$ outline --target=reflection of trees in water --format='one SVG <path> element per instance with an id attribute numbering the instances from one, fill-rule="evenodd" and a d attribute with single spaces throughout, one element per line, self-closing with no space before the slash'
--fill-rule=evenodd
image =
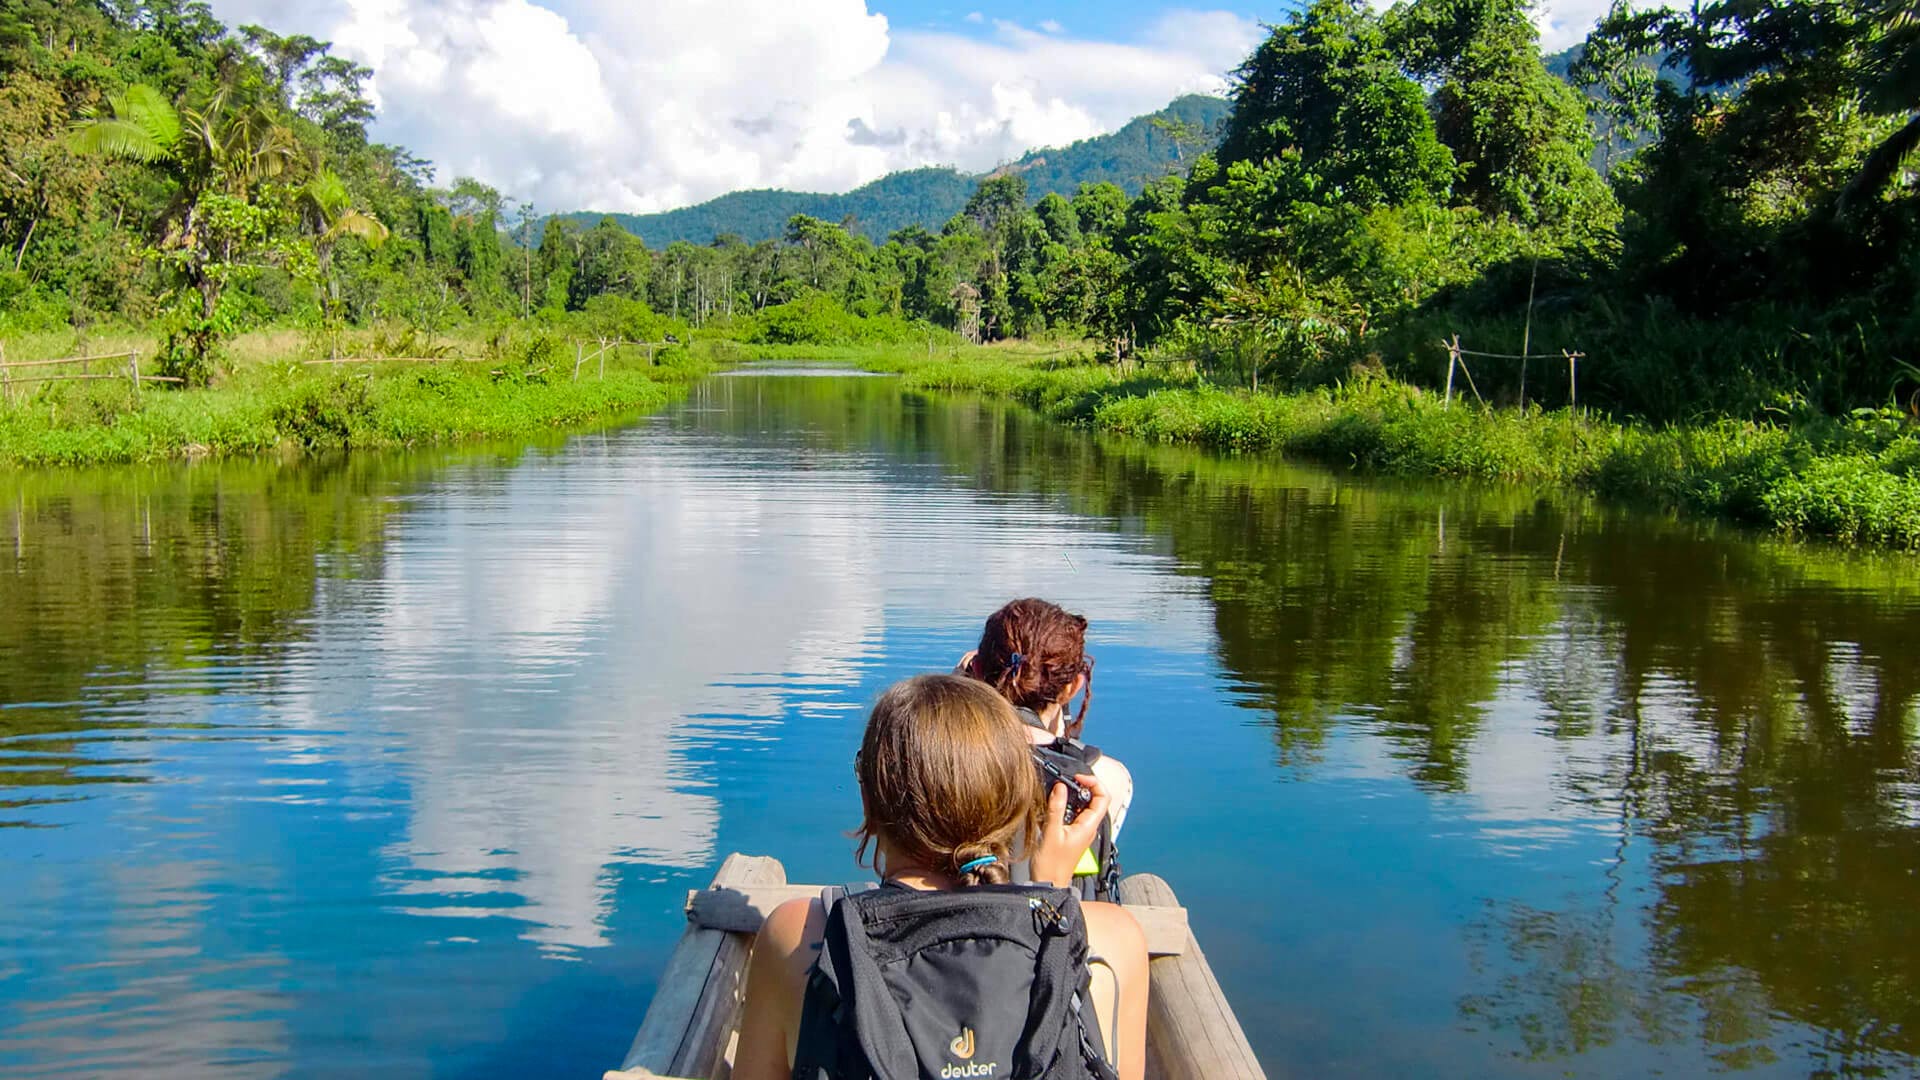
<path id="1" fill-rule="evenodd" d="M 1920 682 L 1910 643 L 1920 640 L 1920 577 L 1908 558 L 1846 555 L 1542 500 L 1508 487 L 1483 492 L 1349 483 L 1336 474 L 1296 470 L 1267 458 L 1235 459 L 1079 437 L 992 404 L 851 409 L 843 392 L 826 387 L 795 403 L 813 439 L 849 449 L 884 445 L 988 490 L 1038 493 L 1164 541 L 1185 571 L 1207 581 L 1222 663 L 1247 703 L 1270 714 L 1281 764 L 1310 771 L 1339 726 L 1384 737 L 1416 783 L 1442 791 L 1473 791 L 1473 753 L 1496 701 L 1528 709 L 1565 749 L 1551 782 L 1555 791 L 1617 821 L 1620 849 L 1599 897 L 1574 897 L 1564 911 L 1494 904 L 1469 934 L 1484 986 L 1460 1005 L 1468 1022 L 1510 1033 L 1529 1057 L 1563 1057 L 1607 1046 L 1626 1035 L 1656 1043 L 1691 1036 L 1728 1069 L 1772 1061 L 1782 1030 L 1806 1024 L 1826 1043 L 1800 1051 L 1845 1073 L 1897 1068 L 1920 1051 L 1916 1009 L 1920 783 L 1912 739 Z M 1651 900 L 1621 882 L 1651 881 Z"/>
<path id="2" fill-rule="evenodd" d="M 155 682 L 164 682 L 172 693 L 206 693 L 255 658 L 303 636 L 322 573 L 355 574 L 374 564 L 383 523 L 396 504 L 379 496 L 420 480 L 432 466 L 432 459 L 384 455 L 307 461 L 291 467 L 263 461 L 17 474 L 0 486 L 0 682 L 0 770 L 0 789 L 27 788 L 25 796 L 2 801 L 12 809 L 67 799 L 37 789 L 141 780 L 138 752 L 115 754 L 110 769 L 87 746 L 103 737 L 137 744 L 139 729 L 165 721 L 168 710 L 152 700 Z"/>

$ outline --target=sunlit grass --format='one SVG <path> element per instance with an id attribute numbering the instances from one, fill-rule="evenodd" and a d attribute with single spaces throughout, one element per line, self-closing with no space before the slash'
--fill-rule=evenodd
<path id="1" fill-rule="evenodd" d="M 1183 371 L 1125 374 L 1097 365 L 1054 367 L 1017 358 L 957 357 L 921 361 L 897 353 L 888 368 L 904 372 L 909 387 L 963 391 L 1016 399 L 1057 420 L 1161 443 L 1188 443 L 1228 450 L 1266 450 L 1388 474 L 1462 477 L 1565 485 L 1644 505 L 1668 507 L 1765 526 L 1787 534 L 1903 548 L 1920 548 L 1920 430 L 1882 416 L 1845 421 L 1809 415 L 1790 422 L 1721 421 L 1702 425 L 1662 426 L 1620 422 L 1586 413 L 1447 405 L 1430 392 L 1383 378 L 1360 379 L 1343 386 L 1290 394 L 1251 393 L 1202 385 Z"/>
<path id="2" fill-rule="evenodd" d="M 185 390 L 148 386 L 137 393 L 128 381 L 42 383 L 0 407 L 0 465 L 29 466 L 136 462 L 175 457 L 425 445 L 469 439 L 505 438 L 614 420 L 656 409 L 672 399 L 674 387 L 708 368 L 683 354 L 658 367 L 628 355 L 612 359 L 602 380 L 597 364 L 573 381 L 569 356 L 536 361 L 521 357 L 471 363 L 371 363 L 334 366 L 301 364 L 301 335 L 282 332 L 245 336 L 235 343 L 232 361 L 215 387 Z M 56 352 L 75 343 L 51 340 L 35 344 Z"/>

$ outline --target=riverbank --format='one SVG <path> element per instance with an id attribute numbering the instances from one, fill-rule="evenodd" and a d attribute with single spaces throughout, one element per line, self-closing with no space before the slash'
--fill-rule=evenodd
<path id="1" fill-rule="evenodd" d="M 1102 365 L 1064 365 L 1011 353 L 979 350 L 953 357 L 846 355 L 868 369 L 898 372 L 910 388 L 980 393 L 1019 401 L 1058 421 L 1162 443 L 1191 443 L 1223 450 L 1266 450 L 1386 474 L 1466 477 L 1563 485 L 1642 505 L 1716 516 L 1796 536 L 1909 549 L 1920 548 L 1920 431 L 1893 415 L 1864 413 L 1843 422 L 1814 415 L 1776 424 L 1729 420 L 1686 427 L 1656 427 L 1573 412 L 1485 408 L 1456 401 L 1450 408 L 1431 392 L 1382 378 L 1359 380 L 1337 388 L 1293 394 L 1252 393 L 1205 386 L 1178 372 L 1121 375 Z"/>
<path id="2" fill-rule="evenodd" d="M 433 445 L 473 439 L 515 438 L 542 431 L 609 423 L 656 409 L 673 400 L 678 386 L 712 369 L 710 362 L 679 353 L 654 366 L 640 357 L 615 356 L 602 373 L 597 364 L 583 367 L 578 382 L 572 378 L 572 354 L 556 358 L 519 350 L 496 360 L 384 361 L 335 365 L 305 365 L 287 359 L 271 359 L 271 342 L 254 342 L 252 354 L 214 387 L 186 390 L 142 389 L 118 380 L 41 384 L 35 393 L 0 405 L 0 466 L 84 465 L 141 462 L 186 457 Z"/>

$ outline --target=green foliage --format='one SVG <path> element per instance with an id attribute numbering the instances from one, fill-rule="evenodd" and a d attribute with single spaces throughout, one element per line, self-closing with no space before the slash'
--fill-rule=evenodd
<path id="1" fill-rule="evenodd" d="M 1318 0 L 1271 33 L 1235 74 L 1234 105 L 1218 155 L 1222 167 L 1285 160 L 1298 175 L 1283 185 L 1294 199 L 1367 208 L 1443 197 L 1456 173 L 1451 154 L 1438 142 L 1422 91 L 1395 63 L 1380 22 L 1360 0 Z"/>
<path id="2" fill-rule="evenodd" d="M 790 302 L 770 307 L 758 314 L 742 334 L 742 340 L 754 343 L 786 345 L 836 345 L 921 344 L 927 340 L 929 329 L 892 316 L 882 315 L 863 317 L 852 315 L 824 294 L 809 292 Z"/>
<path id="3" fill-rule="evenodd" d="M 700 370 L 641 369 L 630 359 L 611 364 L 605 377 L 571 381 L 553 370 L 555 339 L 548 335 L 521 344 L 518 358 L 502 367 L 466 364 L 367 365 L 346 370 L 269 366 L 247 370 L 221 388 L 135 396 L 124 382 L 54 384 L 29 401 L 0 408 L 0 462 L 14 466 L 151 461 L 188 454 L 245 454 L 290 447 L 310 450 L 410 446 L 479 438 L 504 438 L 629 416 L 665 404 L 673 390 L 666 381 Z"/>
<path id="4" fill-rule="evenodd" d="M 1580 414 L 1445 406 L 1434 394 L 1388 378 L 1362 375 L 1337 385 L 1295 394 L 1250 393 L 1197 384 L 1177 374 L 1127 380 L 1105 367 L 1048 368 L 1008 362 L 940 360 L 887 365 L 905 371 L 909 386 L 990 394 L 1019 400 L 1058 420 L 1157 442 L 1190 443 L 1230 450 L 1274 450 L 1381 473 L 1565 484 L 1627 501 L 1762 525 L 1789 534 L 1903 548 L 1920 548 L 1920 433 L 1896 416 L 1874 412 L 1846 426 L 1815 418 L 1793 425 L 1732 421 L 1668 428 L 1615 423 Z"/>
<path id="5" fill-rule="evenodd" d="M 1550 236 L 1608 234 L 1617 224 L 1620 210 L 1590 161 L 1595 139 L 1580 96 L 1566 83 L 1548 74 L 1538 50 L 1538 36 L 1527 5 L 1519 0 L 1411 0 L 1394 8 L 1388 17 L 1395 48 L 1412 73 L 1439 83 L 1433 97 L 1438 135 L 1460 164 L 1455 194 L 1490 216 L 1508 215 L 1529 227 L 1543 227 Z"/>

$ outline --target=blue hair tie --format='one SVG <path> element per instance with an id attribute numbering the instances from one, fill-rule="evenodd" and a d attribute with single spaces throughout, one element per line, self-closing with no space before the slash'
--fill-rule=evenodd
<path id="1" fill-rule="evenodd" d="M 978 869 L 997 863 L 999 859 L 994 855 L 989 855 L 971 860 L 959 866 L 958 870 L 962 874 L 970 873 Z"/>
<path id="2" fill-rule="evenodd" d="M 1010 654 L 1007 671 L 1011 672 L 1016 672 L 1020 669 L 1024 662 L 1024 657 L 1021 653 L 1015 652 Z"/>

